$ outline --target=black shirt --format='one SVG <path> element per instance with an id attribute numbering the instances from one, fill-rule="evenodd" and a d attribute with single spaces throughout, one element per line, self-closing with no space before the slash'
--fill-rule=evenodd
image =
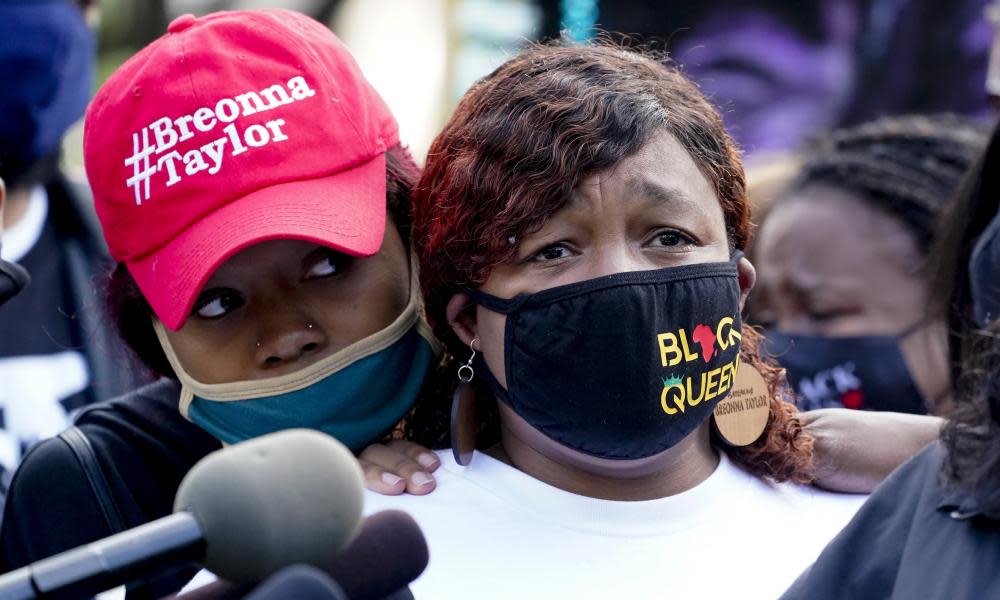
<path id="1" fill-rule="evenodd" d="M 53 223 L 47 219 L 37 241 L 19 262 L 31 275 L 31 282 L 0 311 L 0 434 L 7 446 L 0 457 L 0 465 L 12 471 L 29 445 L 67 426 L 69 422 L 69 412 L 95 400 L 89 390 L 90 375 L 81 344 L 76 302 L 69 290 L 65 260 L 60 250 Z"/>
<path id="2" fill-rule="evenodd" d="M 855 598 L 950 600 L 1000 598 L 1000 577 L 996 574 L 1000 561 L 1000 523 L 987 519 L 978 509 L 974 498 L 968 493 L 943 484 L 940 477 L 945 451 L 939 442 L 935 442 L 897 470 L 878 488 L 844 529 L 827 547 L 815 562 L 783 596 L 782 600 L 813 600 Z"/>
<path id="3" fill-rule="evenodd" d="M 183 418 L 177 410 L 180 387 L 175 381 L 161 380 L 115 400 L 93 405 L 80 415 L 76 423 L 89 440 L 108 481 L 111 494 L 128 529 L 170 514 L 176 492 L 182 478 L 195 463 L 210 452 L 220 448 L 220 443 L 206 432 Z M 0 532 L 0 573 L 112 534 L 80 464 L 68 445 L 61 438 L 52 438 L 37 444 L 26 455 L 11 484 Z M 191 573 L 186 573 L 154 585 L 155 594 L 161 595 L 175 591 L 185 583 Z"/>

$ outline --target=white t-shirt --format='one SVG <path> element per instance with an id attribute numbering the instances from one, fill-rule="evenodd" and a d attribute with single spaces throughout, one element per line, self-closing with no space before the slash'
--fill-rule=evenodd
<path id="1" fill-rule="evenodd" d="M 369 491 L 366 495 L 366 514 L 394 508 L 410 512 L 428 539 L 431 563 L 411 587 L 416 599 L 481 598 L 623 598 L 776 599 L 815 558 L 827 542 L 844 526 L 864 500 L 866 496 L 835 494 L 805 486 L 769 483 L 745 473 L 723 455 L 716 471 L 703 483 L 683 493 L 658 500 L 629 502 L 595 499 L 559 490 L 484 454 L 476 453 L 470 467 L 457 466 L 450 451 L 439 451 L 442 466 L 435 472 L 438 488 L 427 496 L 383 496 Z"/>

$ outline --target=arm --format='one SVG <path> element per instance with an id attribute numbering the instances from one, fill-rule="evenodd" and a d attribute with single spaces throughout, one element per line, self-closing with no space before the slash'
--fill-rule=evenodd
<path id="1" fill-rule="evenodd" d="M 111 534 L 96 500 L 91 493 L 84 473 L 68 446 L 60 439 L 54 438 L 39 443 L 27 454 L 14 477 L 7 498 L 0 537 L 0 570 L 7 571 L 51 555 L 95 540 Z"/>
<path id="2" fill-rule="evenodd" d="M 870 493 L 895 469 L 937 438 L 944 421 L 939 417 L 886 412 L 861 411 L 846 409 L 820 409 L 799 414 L 807 430 L 815 439 L 817 486 L 833 491 L 863 493 Z"/>

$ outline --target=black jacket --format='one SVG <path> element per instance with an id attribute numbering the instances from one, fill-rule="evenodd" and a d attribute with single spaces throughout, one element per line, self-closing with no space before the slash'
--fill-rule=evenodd
<path id="1" fill-rule="evenodd" d="M 95 401 L 111 399 L 151 381 L 151 375 L 137 362 L 116 333 L 105 307 L 105 282 L 114 264 L 108 253 L 93 205 L 93 199 L 87 186 L 70 182 L 60 175 L 46 186 L 49 202 L 49 218 L 54 226 L 67 271 L 70 292 L 74 299 L 75 316 L 81 332 L 82 350 L 91 374 L 90 397 Z"/>
<path id="2" fill-rule="evenodd" d="M 183 418 L 178 411 L 179 384 L 163 379 L 117 399 L 88 407 L 78 418 L 76 424 L 89 440 L 110 487 L 111 496 L 123 518 L 125 528 L 131 528 L 170 514 L 177 488 L 185 474 L 201 458 L 220 447 L 220 443 L 206 432 Z M 35 445 L 26 455 L 12 481 L 0 534 L 0 573 L 112 534 L 82 467 L 66 442 L 60 438 L 51 438 Z M 155 597 L 175 591 L 194 573 L 189 571 L 151 583 Z"/>
<path id="3" fill-rule="evenodd" d="M 876 490 L 851 521 L 783 596 L 781 600 L 867 599 L 920 600 L 950 600 L 1000 598 L 1000 523 L 985 518 L 970 494 L 942 483 L 940 475 L 945 452 L 940 443 L 935 442 L 897 470 Z"/>

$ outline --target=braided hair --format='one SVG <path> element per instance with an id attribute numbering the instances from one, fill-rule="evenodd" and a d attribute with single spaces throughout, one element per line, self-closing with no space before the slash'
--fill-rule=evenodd
<path id="1" fill-rule="evenodd" d="M 988 128 L 970 119 L 949 114 L 927 116 L 921 115 L 882 118 L 856 127 L 838 130 L 818 140 L 808 148 L 800 173 L 785 192 L 779 202 L 792 196 L 804 197 L 809 195 L 795 194 L 808 187 L 821 186 L 842 190 L 896 217 L 912 233 L 924 253 L 930 245 L 940 216 L 964 176 L 987 143 Z"/>

